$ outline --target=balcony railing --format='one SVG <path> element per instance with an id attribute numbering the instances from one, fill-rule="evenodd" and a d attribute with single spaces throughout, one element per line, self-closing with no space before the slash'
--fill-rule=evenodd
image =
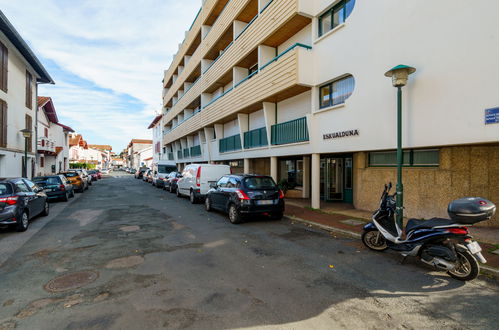
<path id="1" fill-rule="evenodd" d="M 191 157 L 196 157 L 201 156 L 201 146 L 199 145 L 195 146 L 194 146 L 190 148 L 190 153 Z"/>
<path id="2" fill-rule="evenodd" d="M 239 134 L 225 138 L 219 140 L 219 152 L 222 153 L 232 151 L 240 150 L 242 149 L 241 144 L 241 139 Z"/>
<path id="3" fill-rule="evenodd" d="M 190 156 L 190 152 L 189 148 L 184 148 L 183 150 L 183 154 L 184 158 L 189 158 Z"/>
<path id="4" fill-rule="evenodd" d="M 268 144 L 267 134 L 266 127 L 262 127 L 262 128 L 252 130 L 244 133 L 244 148 L 246 149 L 267 146 Z"/>
<path id="5" fill-rule="evenodd" d="M 301 118 L 278 124 L 272 125 L 271 130 L 271 141 L 272 145 L 276 145 L 294 143 L 308 141 L 309 139 L 306 117 Z"/>
<path id="6" fill-rule="evenodd" d="M 39 152 L 56 152 L 55 141 L 46 137 L 39 137 L 38 140 L 38 148 L 37 148 Z"/>
<path id="7" fill-rule="evenodd" d="M 182 150 L 178 150 L 177 153 L 177 157 L 178 159 L 182 159 L 183 157 L 183 155 Z"/>
<path id="8" fill-rule="evenodd" d="M 170 153 L 168 153 L 168 160 L 174 160 L 174 153 L 172 152 Z"/>

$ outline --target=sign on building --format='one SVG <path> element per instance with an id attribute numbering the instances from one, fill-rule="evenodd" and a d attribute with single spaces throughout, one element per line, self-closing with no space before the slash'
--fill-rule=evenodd
<path id="1" fill-rule="evenodd" d="M 485 124 L 492 124 L 499 123 L 499 107 L 494 108 L 486 109 L 485 110 Z"/>

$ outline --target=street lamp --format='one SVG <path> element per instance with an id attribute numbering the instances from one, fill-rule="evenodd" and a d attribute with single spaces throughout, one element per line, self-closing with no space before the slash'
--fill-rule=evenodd
<path id="1" fill-rule="evenodd" d="M 32 131 L 30 129 L 26 128 L 21 130 L 20 131 L 25 139 L 25 153 L 23 167 L 23 177 L 26 177 L 27 179 L 27 155 L 28 143 L 28 139 L 30 139 L 32 135 Z"/>
<path id="2" fill-rule="evenodd" d="M 397 173 L 396 196 L 396 221 L 401 231 L 403 227 L 403 194 L 402 171 L 403 158 L 402 147 L 402 87 L 406 85 L 408 80 L 408 76 L 416 71 L 415 68 L 405 65 L 398 65 L 386 72 L 384 76 L 392 78 L 392 85 L 397 88 Z"/>

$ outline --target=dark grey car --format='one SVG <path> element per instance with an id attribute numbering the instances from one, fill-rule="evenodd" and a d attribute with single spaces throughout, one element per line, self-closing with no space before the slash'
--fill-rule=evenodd
<path id="1" fill-rule="evenodd" d="M 11 225 L 16 226 L 17 231 L 26 231 L 29 225 L 29 220 L 40 214 L 46 217 L 49 213 L 48 198 L 44 190 L 31 181 L 23 178 L 0 178 L 0 225 Z"/>

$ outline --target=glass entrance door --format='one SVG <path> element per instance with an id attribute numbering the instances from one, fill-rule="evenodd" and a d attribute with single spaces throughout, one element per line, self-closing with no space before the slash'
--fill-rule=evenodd
<path id="1" fill-rule="evenodd" d="M 332 201 L 343 200 L 343 166 L 344 158 L 326 158 L 321 160 L 321 196 L 324 200 L 328 201 L 328 200 Z"/>

